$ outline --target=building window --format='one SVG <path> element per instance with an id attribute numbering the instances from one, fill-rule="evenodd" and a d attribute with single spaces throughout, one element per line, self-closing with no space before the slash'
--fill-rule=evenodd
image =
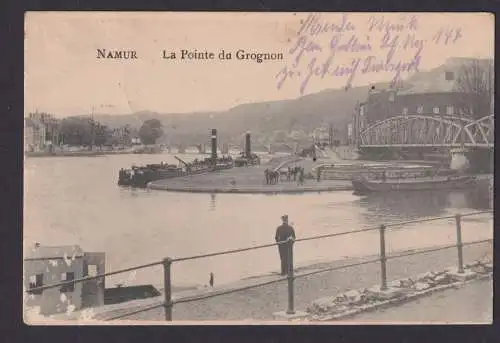
<path id="1" fill-rule="evenodd" d="M 448 72 L 445 72 L 445 79 L 446 81 L 450 81 L 454 80 L 454 73 L 450 71 L 446 71 Z"/>
<path id="2" fill-rule="evenodd" d="M 450 105 L 446 107 L 446 114 L 449 115 L 453 115 L 454 113 L 454 107 Z"/>
<path id="3" fill-rule="evenodd" d="M 405 106 L 402 110 L 402 114 L 405 115 L 409 114 L 408 113 L 408 108 L 406 107 Z"/>
<path id="4" fill-rule="evenodd" d="M 434 115 L 435 114 L 439 114 L 439 107 L 434 107 L 433 110 Z"/>
<path id="5" fill-rule="evenodd" d="M 423 105 L 421 105 L 417 107 L 417 113 L 423 113 Z"/>
<path id="6" fill-rule="evenodd" d="M 66 272 L 61 274 L 61 281 L 70 281 L 74 280 L 74 272 Z M 60 291 L 61 292 L 63 293 L 68 292 L 73 292 L 74 290 L 74 283 L 72 283 L 70 284 L 61 286 Z"/>
<path id="7" fill-rule="evenodd" d="M 97 265 L 88 265 L 88 275 L 86 276 L 90 277 L 94 277 L 97 276 Z"/>
<path id="8" fill-rule="evenodd" d="M 38 274 L 30 276 L 29 283 L 29 285 L 30 293 L 35 294 L 42 294 L 43 292 L 43 290 L 32 290 L 30 289 L 41 287 L 43 286 L 43 272 L 42 274 Z"/>

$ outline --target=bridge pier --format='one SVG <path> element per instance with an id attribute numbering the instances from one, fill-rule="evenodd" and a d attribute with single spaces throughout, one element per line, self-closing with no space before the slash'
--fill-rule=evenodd
<path id="1" fill-rule="evenodd" d="M 467 151 L 465 148 L 455 148 L 457 149 L 452 149 L 450 150 L 451 158 L 450 165 L 450 169 L 455 170 L 461 171 L 465 171 L 469 169 L 470 165 L 470 164 L 469 160 L 466 155 Z"/>

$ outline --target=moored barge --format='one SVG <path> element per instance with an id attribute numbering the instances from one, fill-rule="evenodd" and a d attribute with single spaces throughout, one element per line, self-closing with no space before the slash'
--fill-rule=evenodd
<path id="1" fill-rule="evenodd" d="M 413 191 L 436 190 L 444 190 L 467 189 L 476 186 L 476 178 L 473 176 L 441 176 L 401 179 L 394 179 L 370 180 L 362 176 L 357 177 L 352 180 L 353 189 L 355 194 L 362 195 L 378 192 Z"/>
<path id="2" fill-rule="evenodd" d="M 199 174 L 211 172 L 219 170 L 229 169 L 233 167 L 233 161 L 231 157 L 226 157 L 218 158 L 214 161 L 210 158 L 200 161 L 196 160 L 191 163 L 184 162 L 180 158 L 176 157 L 184 166 L 180 166 L 169 164 L 149 164 L 145 166 L 133 166 L 129 169 L 122 169 L 119 171 L 118 186 L 128 186 L 140 188 L 146 188 L 148 183 L 154 181 Z"/>
<path id="3" fill-rule="evenodd" d="M 363 176 L 369 178 L 381 179 L 384 174 L 387 179 L 396 179 L 415 178 L 426 177 L 434 175 L 447 176 L 455 172 L 445 168 L 429 165 L 425 165 L 394 163 L 337 163 L 333 164 L 324 164 L 313 167 L 313 176 L 317 174 L 319 168 L 321 175 L 321 179 L 326 180 L 352 180 L 353 178 Z"/>
<path id="4" fill-rule="evenodd" d="M 161 163 L 163 164 L 149 164 L 145 166 L 133 166 L 129 169 L 122 169 L 119 171 L 118 186 L 130 186 L 134 187 L 145 188 L 148 182 L 176 177 L 183 176 L 184 172 L 182 168 L 175 165 L 170 165 Z"/>

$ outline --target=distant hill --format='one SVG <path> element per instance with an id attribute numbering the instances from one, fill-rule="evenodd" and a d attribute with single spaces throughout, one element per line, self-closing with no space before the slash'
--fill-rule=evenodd
<path id="1" fill-rule="evenodd" d="M 251 131 L 255 141 L 264 142 L 278 130 L 289 132 L 296 130 L 308 133 L 323 124 L 330 124 L 343 131 L 350 121 L 357 102 L 366 100 L 370 86 L 352 88 L 347 91 L 340 89 L 330 89 L 291 100 L 275 101 L 245 104 L 237 106 L 226 111 L 188 113 L 176 114 L 164 114 L 146 111 L 139 112 L 127 115 L 95 115 L 96 120 L 111 127 L 117 127 L 128 124 L 138 129 L 144 120 L 155 118 L 159 119 L 164 125 L 165 136 L 164 140 L 202 142 L 206 141 L 210 129 L 217 128 L 220 137 L 226 141 L 241 143 L 244 132 Z M 428 71 L 424 71 L 414 74 L 404 82 L 404 91 L 449 91 L 450 85 L 444 81 L 444 72 L 452 70 L 456 72 L 466 59 L 453 58 L 446 61 L 443 65 Z M 388 84 L 377 84 L 375 88 L 385 88 Z"/>
<path id="2" fill-rule="evenodd" d="M 272 135 L 274 131 L 281 130 L 288 132 L 295 130 L 310 132 L 315 128 L 323 124 L 331 124 L 343 130 L 350 121 L 357 102 L 366 99 L 369 86 L 353 88 L 347 91 L 337 89 L 327 90 L 295 99 L 278 101 L 245 104 L 237 106 L 226 111 L 173 114 L 164 114 L 147 111 L 138 112 L 128 115 L 95 115 L 95 119 L 102 123 L 111 127 L 118 127 L 128 124 L 139 129 L 145 119 L 158 118 L 164 125 L 165 136 L 175 141 L 177 137 L 189 137 L 194 140 L 199 136 L 201 141 L 205 140 L 210 129 L 217 128 L 220 137 L 239 143 L 243 134 L 249 130 L 255 138 L 261 137 L 260 141 Z"/>

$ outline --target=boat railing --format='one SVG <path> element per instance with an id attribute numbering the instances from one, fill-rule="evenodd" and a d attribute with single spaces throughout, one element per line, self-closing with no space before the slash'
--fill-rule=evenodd
<path id="1" fill-rule="evenodd" d="M 486 239 L 463 242 L 462 235 L 463 218 L 482 214 L 493 215 L 493 210 L 486 210 L 445 216 L 425 218 L 399 222 L 388 223 L 342 232 L 336 232 L 265 244 L 183 257 L 169 257 L 153 262 L 94 276 L 81 278 L 28 289 L 27 293 L 42 292 L 48 289 L 95 280 L 101 280 L 106 277 L 162 265 L 164 282 L 163 299 L 153 304 L 123 313 L 108 316 L 105 320 L 114 320 L 126 318 L 136 314 L 158 308 L 164 308 L 164 316 L 167 321 L 173 321 L 173 309 L 175 304 L 198 301 L 205 299 L 224 295 L 285 281 L 288 282 L 287 292 L 288 294 L 287 313 L 291 314 L 295 313 L 294 301 L 295 297 L 294 283 L 297 278 L 309 277 L 318 274 L 336 270 L 340 270 L 373 263 L 380 263 L 380 288 L 383 290 L 387 289 L 387 261 L 393 259 L 450 249 L 457 249 L 457 267 L 458 273 L 464 273 L 464 267 L 463 250 L 464 246 L 492 243 L 493 239 Z M 172 299 L 172 265 L 184 262 L 212 257 L 246 252 L 261 249 L 274 247 L 283 245 L 287 247 L 290 262 L 287 276 L 278 277 L 271 280 L 247 286 L 216 292 L 212 292 L 197 296 L 176 299 Z M 303 272 L 296 274 L 293 263 L 294 253 L 293 244 L 314 240 L 322 240 L 331 238 L 348 237 L 353 234 L 364 233 L 367 232 L 378 232 L 380 239 L 379 256 L 365 261 L 320 269 L 309 272 Z M 455 221 L 456 233 L 453 244 L 425 249 L 417 250 L 409 250 L 393 254 L 386 254 L 386 234 L 392 229 L 406 225 L 434 221 L 451 219 Z"/>

